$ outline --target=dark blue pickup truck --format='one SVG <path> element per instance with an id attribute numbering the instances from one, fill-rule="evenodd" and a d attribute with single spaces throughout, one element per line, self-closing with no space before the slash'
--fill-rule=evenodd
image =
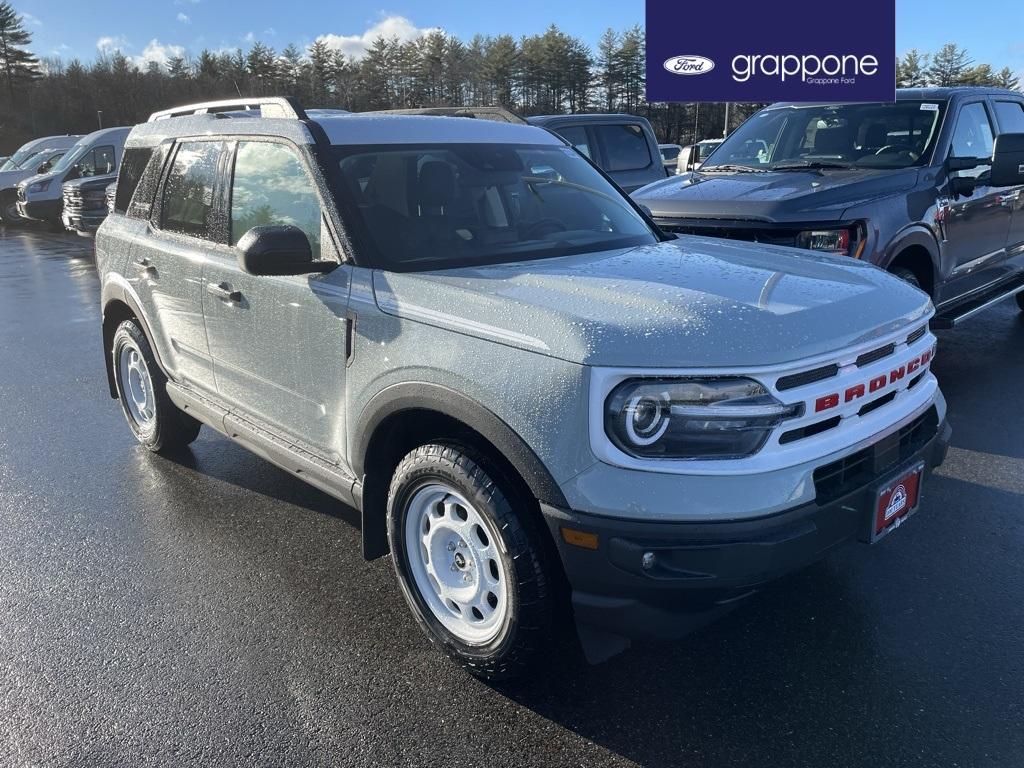
<path id="1" fill-rule="evenodd" d="M 1021 92 L 987 88 L 899 89 L 895 103 L 775 104 L 753 115 L 713 152 L 699 170 L 647 185 L 633 194 L 664 230 L 808 248 L 862 259 L 882 267 L 919 286 L 932 296 L 938 311 L 932 327 L 949 327 L 1013 293 L 1024 310 L 1024 101 Z"/>

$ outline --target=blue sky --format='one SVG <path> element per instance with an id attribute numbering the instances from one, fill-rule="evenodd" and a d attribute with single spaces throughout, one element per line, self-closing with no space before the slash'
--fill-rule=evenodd
<path id="1" fill-rule="evenodd" d="M 335 46 L 357 55 L 378 32 L 408 37 L 437 26 L 466 40 L 475 33 L 520 35 L 540 32 L 551 22 L 593 45 L 606 27 L 621 29 L 643 21 L 644 0 L 574 0 L 405 0 L 379 5 L 341 0 L 247 0 L 243 3 L 220 0 L 12 0 L 15 8 L 26 15 L 38 55 L 91 60 L 100 48 L 121 50 L 138 61 L 159 60 L 175 52 L 196 53 L 203 48 L 247 48 L 255 38 L 279 49 L 290 42 L 305 46 L 323 34 Z M 951 40 L 967 48 L 976 59 L 1024 73 L 1024 0 L 897 0 L 897 46 L 900 53 L 912 47 L 931 51 Z M 846 15 L 856 33 L 855 3 Z M 718 32 L 727 32 L 727 22 L 710 22 Z M 704 25 L 694 36 L 711 32 Z"/>

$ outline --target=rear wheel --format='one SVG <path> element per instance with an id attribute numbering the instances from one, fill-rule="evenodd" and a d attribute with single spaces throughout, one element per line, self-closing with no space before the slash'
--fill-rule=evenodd
<path id="1" fill-rule="evenodd" d="M 541 532 L 510 484 L 481 455 L 462 445 L 438 442 L 419 447 L 404 458 L 395 470 L 388 496 L 388 533 L 396 574 L 411 611 L 431 641 L 475 676 L 491 680 L 508 679 L 524 672 L 535 659 L 539 650 L 551 641 L 553 603 L 551 569 L 541 545 Z"/>
<path id="2" fill-rule="evenodd" d="M 139 442 L 154 452 L 168 452 L 185 447 L 197 438 L 201 427 L 200 422 L 179 410 L 170 399 L 166 391 L 167 380 L 157 362 L 146 337 L 134 320 L 126 320 L 120 324 L 114 335 L 111 347 L 117 392 L 128 425 Z"/>
<path id="3" fill-rule="evenodd" d="M 1024 310 L 1024 291 L 1023 291 L 1016 294 L 1016 300 L 1018 305 L 1023 312 Z"/>

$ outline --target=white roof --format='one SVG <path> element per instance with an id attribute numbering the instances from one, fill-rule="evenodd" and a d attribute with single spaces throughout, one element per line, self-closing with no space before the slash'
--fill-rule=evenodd
<path id="1" fill-rule="evenodd" d="M 350 114 L 319 118 L 315 120 L 324 130 L 332 145 L 372 144 L 449 143 L 493 143 L 547 145 L 563 145 L 562 141 L 547 130 L 532 126 L 463 117 L 425 116 L 411 115 Z"/>

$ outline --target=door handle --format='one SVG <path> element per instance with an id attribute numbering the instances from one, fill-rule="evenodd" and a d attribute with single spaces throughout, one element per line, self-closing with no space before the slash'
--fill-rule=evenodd
<path id="1" fill-rule="evenodd" d="M 134 260 L 134 263 L 139 270 L 144 273 L 151 276 L 151 275 L 155 274 L 156 270 L 151 261 L 148 257 L 139 257 Z"/>
<path id="2" fill-rule="evenodd" d="M 241 292 L 232 290 L 229 284 L 225 282 L 219 283 L 207 283 L 207 290 L 208 293 L 228 303 L 237 303 L 241 301 L 242 297 Z"/>

